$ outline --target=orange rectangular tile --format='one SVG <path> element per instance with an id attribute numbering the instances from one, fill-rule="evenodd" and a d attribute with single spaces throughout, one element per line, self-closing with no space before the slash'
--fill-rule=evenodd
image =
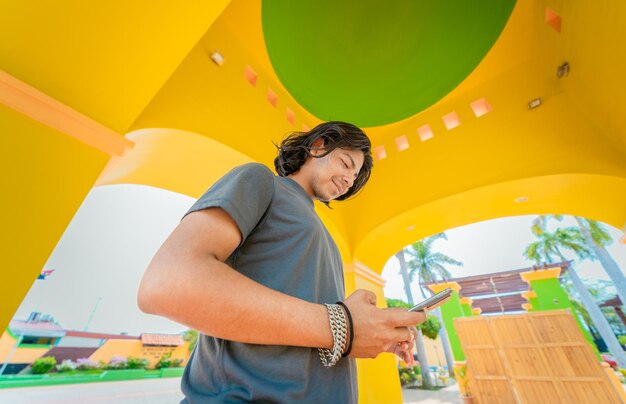
<path id="1" fill-rule="evenodd" d="M 278 98 L 274 91 L 270 88 L 268 88 L 267 95 L 267 99 L 270 104 L 275 108 L 277 107 L 278 99 Z"/>
<path id="2" fill-rule="evenodd" d="M 257 78 L 258 76 L 256 72 L 248 65 L 246 65 L 244 74 L 245 78 L 252 86 L 256 86 Z"/>
<path id="3" fill-rule="evenodd" d="M 474 113 L 476 117 L 480 117 L 492 111 L 492 107 L 491 106 L 485 98 L 482 98 L 477 100 L 470 103 L 470 106 Z"/>
<path id="4" fill-rule="evenodd" d="M 403 135 L 395 139 L 395 143 L 397 151 L 402 151 L 407 149 L 410 147 L 409 142 L 406 135 Z"/>
<path id="5" fill-rule="evenodd" d="M 417 129 L 418 135 L 420 139 L 422 142 L 430 139 L 434 137 L 434 135 L 430 126 L 430 125 L 427 124 Z"/>
<path id="6" fill-rule="evenodd" d="M 387 156 L 387 154 L 384 145 L 382 145 L 375 148 L 374 149 L 374 154 L 377 160 L 379 161 L 386 158 Z"/>
<path id="7" fill-rule="evenodd" d="M 447 130 L 450 130 L 459 126 L 461 122 L 459 117 L 457 113 L 453 111 L 453 112 L 450 113 L 442 117 L 443 122 Z"/>
<path id="8" fill-rule="evenodd" d="M 293 126 L 295 126 L 295 114 L 288 106 L 286 109 L 286 118 L 289 123 Z"/>
<path id="9" fill-rule="evenodd" d="M 545 14 L 545 22 L 554 29 L 557 33 L 561 33 L 561 27 L 562 19 L 555 11 L 548 7 L 546 7 Z"/>

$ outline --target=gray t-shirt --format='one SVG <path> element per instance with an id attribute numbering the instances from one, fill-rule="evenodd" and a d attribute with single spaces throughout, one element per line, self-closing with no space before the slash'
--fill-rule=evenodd
<path id="1" fill-rule="evenodd" d="M 243 241 L 226 261 L 231 267 L 261 284 L 289 295 L 315 303 L 333 303 L 344 298 L 344 283 L 341 257 L 333 240 L 316 213 L 310 196 L 292 179 L 275 176 L 265 165 L 249 163 L 232 170 L 211 187 L 191 208 L 188 213 L 211 207 L 220 207 L 229 213 L 241 231 Z M 356 367 L 353 359 L 345 358 L 332 368 L 323 368 L 316 348 L 246 344 L 216 338 L 201 334 L 182 378 L 182 390 L 186 397 L 182 402 L 197 403 L 273 402 L 282 403 L 357 403 Z M 232 290 L 232 299 L 237 299 L 238 290 Z M 246 319 L 240 319 L 241 326 L 246 328 Z"/>

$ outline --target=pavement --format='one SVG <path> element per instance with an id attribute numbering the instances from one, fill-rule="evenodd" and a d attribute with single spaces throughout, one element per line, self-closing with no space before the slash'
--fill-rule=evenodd
<path id="1" fill-rule="evenodd" d="M 0 389 L 0 403 L 23 404 L 37 403 L 56 404 L 109 403 L 124 404 L 163 404 L 178 403 L 182 397 L 180 390 L 180 378 L 165 378 L 130 381 L 91 383 L 21 388 L 14 388 Z M 424 404 L 437 404 L 460 403 L 458 385 L 455 384 L 437 391 L 413 389 L 402 389 L 403 400 L 405 404 L 419 403 Z"/>
<path id="2" fill-rule="evenodd" d="M 403 402 L 406 404 L 420 403 L 418 404 L 446 404 L 450 403 L 455 404 L 461 403 L 460 394 L 458 384 L 454 384 L 436 391 L 434 390 L 409 389 L 403 388 L 402 390 Z"/>

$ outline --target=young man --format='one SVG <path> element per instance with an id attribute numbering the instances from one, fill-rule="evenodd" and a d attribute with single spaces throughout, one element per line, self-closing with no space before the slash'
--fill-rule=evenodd
<path id="1" fill-rule="evenodd" d="M 314 210 L 314 198 L 326 203 L 347 198 L 358 192 L 368 180 L 372 166 L 371 142 L 359 128 L 343 122 L 327 122 L 306 133 L 294 133 L 281 144 L 275 164 L 279 177 L 264 166 L 254 163 L 235 168 L 216 183 L 196 202 L 156 254 L 145 273 L 139 289 L 138 304 L 143 311 L 164 316 L 200 331 L 201 335 L 184 373 L 182 387 L 186 402 L 298 402 L 353 403 L 357 401 L 356 370 L 353 358 L 373 358 L 382 352 L 393 352 L 409 363 L 413 362 L 412 350 L 416 324 L 424 321 L 424 313 L 377 309 L 375 293 L 359 289 L 345 300 L 341 257 L 335 244 Z"/>

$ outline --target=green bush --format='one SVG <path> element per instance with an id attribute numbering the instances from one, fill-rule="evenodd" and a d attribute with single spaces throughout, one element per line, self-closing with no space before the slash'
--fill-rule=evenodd
<path id="1" fill-rule="evenodd" d="M 404 385 L 408 384 L 416 380 L 417 378 L 412 368 L 399 368 L 399 373 L 401 384 Z"/>
<path id="2" fill-rule="evenodd" d="M 196 330 L 189 329 L 184 332 L 183 337 L 184 341 L 190 342 L 188 347 L 189 351 L 192 351 L 197 343 L 198 335 L 198 331 Z"/>
<path id="3" fill-rule="evenodd" d="M 437 317 L 433 315 L 428 315 L 424 323 L 418 325 L 422 332 L 424 336 L 430 339 L 434 340 L 437 338 L 439 331 L 441 327 L 441 323 Z"/>
<path id="4" fill-rule="evenodd" d="M 421 372 L 419 366 L 414 367 L 398 368 L 401 384 L 403 386 L 414 382 L 421 378 Z"/>
<path id="5" fill-rule="evenodd" d="M 119 356 L 115 356 L 111 358 L 111 359 L 106 365 L 106 369 L 109 370 L 116 370 L 127 369 L 128 367 L 127 359 L 124 357 Z"/>
<path id="6" fill-rule="evenodd" d="M 183 359 L 174 359 L 174 361 L 171 357 L 172 353 L 170 351 L 169 353 L 163 354 L 161 358 L 155 367 L 158 369 L 175 367 L 179 367 L 182 365 Z"/>
<path id="7" fill-rule="evenodd" d="M 67 360 L 63 360 L 61 364 L 57 365 L 56 364 L 56 368 L 59 373 L 72 371 L 76 369 L 77 365 L 71 360 L 69 359 L 65 359 Z"/>
<path id="8" fill-rule="evenodd" d="M 127 359 L 127 365 L 128 369 L 143 369 L 147 368 L 149 364 L 149 360 L 144 358 L 138 358 L 130 356 Z"/>
<path id="9" fill-rule="evenodd" d="M 39 358 L 35 360 L 32 366 L 32 372 L 35 374 L 44 374 L 48 372 L 53 368 L 54 368 L 57 363 L 56 358 L 49 356 Z"/>
<path id="10" fill-rule="evenodd" d="M 155 366 L 157 369 L 166 368 L 172 367 L 173 362 L 171 358 L 171 352 L 162 355 L 159 361 Z"/>
<path id="11" fill-rule="evenodd" d="M 624 346 L 626 346 L 626 335 L 620 335 L 618 338 L 620 344 Z"/>

